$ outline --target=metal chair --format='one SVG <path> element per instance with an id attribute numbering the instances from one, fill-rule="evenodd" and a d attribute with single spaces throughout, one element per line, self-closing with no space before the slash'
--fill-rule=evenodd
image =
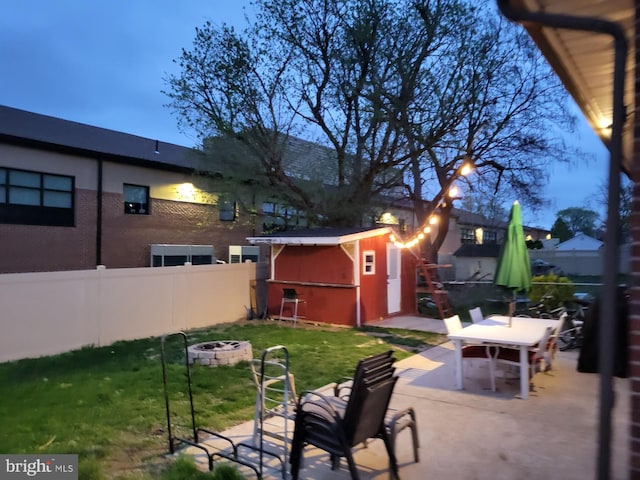
<path id="1" fill-rule="evenodd" d="M 354 382 L 358 381 L 364 376 L 371 378 L 377 376 L 393 374 L 394 369 L 393 364 L 396 360 L 392 357 L 393 351 L 388 351 L 383 353 L 371 356 L 361 360 L 358 364 L 353 378 L 349 377 L 342 377 L 334 386 L 334 396 L 331 400 L 333 404 L 343 411 L 349 398 Z M 387 409 L 384 422 L 394 454 L 395 450 L 396 440 L 399 433 L 408 428 L 410 428 L 413 445 L 413 454 L 415 463 L 419 463 L 419 439 L 417 429 L 417 423 L 415 411 L 411 406 L 401 410 L 390 408 Z"/>
<path id="2" fill-rule="evenodd" d="M 496 353 L 497 347 L 485 344 L 468 344 L 462 346 L 462 353 L 463 365 L 465 360 L 483 360 L 488 364 L 492 391 L 496 392 L 495 369 L 495 364 L 494 357 Z M 458 314 L 444 319 L 445 326 L 448 334 L 452 334 L 463 328 Z"/>
<path id="3" fill-rule="evenodd" d="M 535 348 L 529 349 L 528 356 L 530 387 L 533 391 L 533 384 L 532 379 L 537 371 L 545 371 L 550 369 L 551 363 L 548 350 L 549 346 L 549 340 L 553 332 L 552 327 L 547 327 L 541 340 Z M 501 347 L 495 357 L 495 362 L 508 365 L 520 366 L 520 350 L 515 348 L 509 348 Z"/>
<path id="4" fill-rule="evenodd" d="M 484 317 L 480 307 L 474 307 L 476 308 L 469 309 L 469 312 L 472 323 L 477 323 L 485 319 L 484 318 Z"/>
<path id="5" fill-rule="evenodd" d="M 279 318 L 281 320 L 284 318 L 283 313 L 285 306 L 285 304 L 289 303 L 293 304 L 293 310 L 291 319 L 293 320 L 294 326 L 296 325 L 298 316 L 298 307 L 300 303 L 306 302 L 300 298 L 296 290 L 292 288 L 283 288 L 283 295 L 282 297 Z"/>
<path id="6" fill-rule="evenodd" d="M 352 480 L 359 480 L 359 475 L 352 454 L 352 447 L 374 438 L 381 438 L 384 442 L 390 461 L 390 472 L 393 478 L 398 479 L 398 468 L 391 433 L 385 425 L 385 417 L 397 377 L 393 375 L 394 367 L 384 362 L 370 369 L 360 364 L 355 374 L 348 399 L 346 403 L 337 397 L 325 395 L 315 392 L 302 392 L 297 405 L 295 426 L 290 459 L 292 480 L 297 480 L 302 463 L 303 448 L 307 445 L 312 445 L 330 454 L 332 469 L 337 469 L 340 457 L 346 457 Z"/>

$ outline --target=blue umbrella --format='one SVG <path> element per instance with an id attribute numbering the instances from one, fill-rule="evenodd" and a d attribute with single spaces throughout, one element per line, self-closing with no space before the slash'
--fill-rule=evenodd
<path id="1" fill-rule="evenodd" d="M 510 308 L 510 317 L 515 306 L 516 293 L 520 292 L 528 292 L 531 287 L 531 274 L 530 259 L 523 232 L 521 208 L 517 200 L 511 207 L 508 227 L 503 242 L 494 277 L 494 284 L 505 288 L 511 291 L 513 295 L 514 308 Z"/>

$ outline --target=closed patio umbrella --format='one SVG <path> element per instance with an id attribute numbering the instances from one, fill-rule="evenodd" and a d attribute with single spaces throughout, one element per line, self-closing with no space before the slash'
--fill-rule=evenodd
<path id="1" fill-rule="evenodd" d="M 513 295 L 513 308 L 510 307 L 510 316 L 509 327 L 511 323 L 511 316 L 515 307 L 516 294 L 519 292 L 529 292 L 531 285 L 531 270 L 529 254 L 524 237 L 521 209 L 517 199 L 513 204 L 511 209 L 508 226 L 497 263 L 494 279 L 494 284 L 505 288 L 511 291 Z"/>

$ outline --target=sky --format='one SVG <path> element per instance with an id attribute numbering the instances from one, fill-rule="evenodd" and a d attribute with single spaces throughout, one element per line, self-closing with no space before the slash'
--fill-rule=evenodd
<path id="1" fill-rule="evenodd" d="M 190 147 L 198 144 L 194 133 L 178 131 L 176 115 L 166 105 L 169 100 L 163 93 L 166 75 L 179 73 L 173 61 L 180 56 L 182 48 L 190 49 L 195 35 L 195 28 L 209 21 L 217 25 L 224 23 L 243 28 L 245 11 L 251 14 L 250 0 L 1 0 L 0 5 L 0 104 L 37 113 Z M 570 207 L 589 207 L 604 216 L 598 192 L 607 175 L 608 152 L 580 114 L 579 131 L 569 139 L 581 148 L 591 159 L 568 165 L 557 165 L 551 172 L 545 193 L 550 202 L 550 207 L 535 212 L 523 206 L 523 220 L 526 225 L 551 228 L 558 211 Z"/>

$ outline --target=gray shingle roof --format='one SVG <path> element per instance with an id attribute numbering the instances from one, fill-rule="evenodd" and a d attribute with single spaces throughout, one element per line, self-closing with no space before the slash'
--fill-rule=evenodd
<path id="1" fill-rule="evenodd" d="M 115 161 L 138 164 L 152 164 L 157 167 L 184 170 L 192 169 L 196 164 L 197 154 L 194 149 L 146 138 L 26 111 L 0 105 L 0 141 L 75 154 L 105 158 Z"/>

